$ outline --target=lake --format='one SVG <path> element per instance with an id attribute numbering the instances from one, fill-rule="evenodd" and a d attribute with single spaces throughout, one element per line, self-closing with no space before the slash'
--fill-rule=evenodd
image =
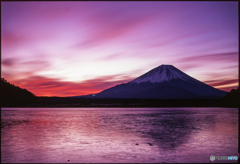
<path id="1" fill-rule="evenodd" d="M 210 163 L 210 155 L 219 156 L 239 156 L 238 151 L 238 108 L 2 108 L 1 113 L 1 162 L 6 163 L 86 163 L 95 162 L 99 163 L 177 163 L 195 162 Z M 215 160 L 211 163 L 237 163 L 237 160 Z"/>

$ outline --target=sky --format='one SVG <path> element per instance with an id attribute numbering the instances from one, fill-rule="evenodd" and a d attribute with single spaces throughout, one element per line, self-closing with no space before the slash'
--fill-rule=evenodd
<path id="1" fill-rule="evenodd" d="M 119 1 L 107 2 L 84 2 L 76 1 L 68 2 L 64 1 L 44 2 L 9 2 L 1 2 L 1 76 L 14 85 L 24 88 L 38 96 L 73 96 L 93 94 L 122 83 L 127 83 L 161 64 L 169 64 L 174 66 L 194 78 L 218 89 L 229 91 L 238 87 L 238 70 L 239 40 L 238 5 L 238 1 L 186 2 L 167 2 L 161 1 L 143 2 L 139 1 L 123 2 Z"/>

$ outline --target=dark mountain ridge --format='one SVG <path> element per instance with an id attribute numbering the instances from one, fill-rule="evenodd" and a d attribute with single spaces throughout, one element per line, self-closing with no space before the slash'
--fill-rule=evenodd
<path id="1" fill-rule="evenodd" d="M 36 96 L 32 93 L 25 89 L 23 89 L 19 87 L 9 83 L 8 81 L 3 78 L 1 78 L 0 85 L 0 97 L 1 99 L 0 103 L 1 107 L 8 106 L 16 106 L 33 103 L 36 99 Z"/>

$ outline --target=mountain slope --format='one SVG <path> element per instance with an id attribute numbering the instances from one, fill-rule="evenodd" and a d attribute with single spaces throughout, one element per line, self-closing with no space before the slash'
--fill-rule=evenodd
<path id="1" fill-rule="evenodd" d="M 156 87 L 143 92 L 138 93 L 134 95 L 137 98 L 143 98 L 160 99 L 178 99 L 180 96 L 182 100 L 183 99 L 200 98 L 202 97 L 200 96 L 195 94 L 184 89 L 171 86 L 164 85 L 162 86 Z"/>
<path id="2" fill-rule="evenodd" d="M 172 99 L 180 99 L 203 98 L 221 98 L 225 96 L 227 92 L 216 89 L 208 85 L 193 78 L 171 65 L 162 65 L 155 68 L 135 79 L 127 83 L 114 86 L 114 87 L 107 89 L 93 96 L 95 98 L 143 98 Z M 92 97 L 91 95 L 87 97 Z"/>

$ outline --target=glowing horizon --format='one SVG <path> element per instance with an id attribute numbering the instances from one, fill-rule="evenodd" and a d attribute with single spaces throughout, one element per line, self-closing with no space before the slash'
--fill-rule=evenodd
<path id="1" fill-rule="evenodd" d="M 161 64 L 169 64 L 173 65 L 190 76 L 218 89 L 229 91 L 238 87 L 238 34 L 238 2 L 67 2 L 1 2 L 1 73 L 3 78 L 17 86 L 24 88 L 38 96 L 74 96 L 94 94 L 118 84 L 129 82 Z"/>

